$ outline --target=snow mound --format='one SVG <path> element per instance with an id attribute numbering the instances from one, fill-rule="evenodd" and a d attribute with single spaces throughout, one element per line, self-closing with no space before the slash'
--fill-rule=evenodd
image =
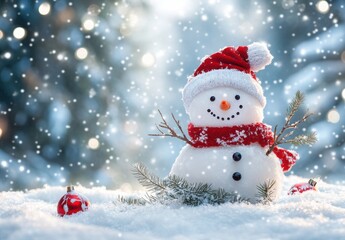
<path id="1" fill-rule="evenodd" d="M 306 192 L 300 195 L 288 196 L 287 193 L 292 184 L 309 181 L 298 177 L 288 177 L 285 182 L 283 193 L 279 201 L 271 205 L 225 204 L 217 206 L 208 206 L 190 207 L 178 205 L 168 206 L 162 205 L 132 206 L 115 202 L 121 192 L 102 188 L 89 189 L 77 186 L 77 191 L 89 198 L 91 205 L 89 211 L 62 218 L 57 215 L 56 210 L 57 203 L 61 196 L 65 194 L 65 188 L 59 187 L 49 187 L 22 192 L 0 192 L 0 240 L 57 239 L 72 240 L 77 239 L 197 239 L 231 239 L 234 235 L 238 239 L 341 239 L 345 234 L 345 186 L 329 184 L 323 182 L 319 183 L 320 192 Z"/>

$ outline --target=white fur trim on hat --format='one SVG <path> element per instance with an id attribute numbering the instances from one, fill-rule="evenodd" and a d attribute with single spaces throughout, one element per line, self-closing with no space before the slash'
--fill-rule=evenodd
<path id="1" fill-rule="evenodd" d="M 241 90 L 253 96 L 260 102 L 263 107 L 266 105 L 266 98 L 264 97 L 262 88 L 258 81 L 254 79 L 251 75 L 234 69 L 222 69 L 218 70 L 215 70 L 201 74 L 200 74 L 195 77 L 190 77 L 182 92 L 182 96 L 186 111 L 189 112 L 189 107 L 192 101 L 196 95 L 203 91 L 218 87 L 229 87 Z"/>
<path id="2" fill-rule="evenodd" d="M 247 50 L 249 65 L 250 63 L 250 69 L 255 72 L 256 72 L 265 68 L 265 66 L 270 64 L 273 58 L 273 57 L 270 52 L 265 43 L 264 43 L 255 42 L 249 45 L 248 46 L 248 52 Z"/>

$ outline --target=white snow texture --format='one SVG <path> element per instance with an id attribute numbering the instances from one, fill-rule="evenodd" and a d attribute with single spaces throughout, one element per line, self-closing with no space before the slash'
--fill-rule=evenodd
<path id="1" fill-rule="evenodd" d="M 190 207 L 179 205 L 163 205 L 133 206 L 113 202 L 121 192 L 98 188 L 88 189 L 77 186 L 77 191 L 88 197 L 91 202 L 91 208 L 86 212 L 62 218 L 56 214 L 56 205 L 61 196 L 65 194 L 65 188 L 59 187 L 50 187 L 22 192 L 0 192 L 0 240 L 7 240 L 48 240 L 62 239 L 66 240 L 85 239 L 100 239 L 104 240 L 125 239 L 305 239 L 343 239 L 345 235 L 345 186 L 327 184 L 319 181 L 319 192 L 309 191 L 299 195 L 288 196 L 287 192 L 292 185 L 299 182 L 305 182 L 309 180 L 295 177 L 288 177 L 285 182 L 283 193 L 279 201 L 270 205 L 234 204 L 225 204 L 217 206 L 208 205 L 196 207 Z"/>
<path id="2" fill-rule="evenodd" d="M 257 72 L 264 69 L 265 67 L 266 66 L 270 64 L 273 58 L 273 57 L 270 52 L 265 43 L 254 42 L 253 44 L 248 45 L 248 58 L 250 65 L 252 71 Z"/>
<path id="3" fill-rule="evenodd" d="M 229 192 L 235 192 L 245 198 L 255 201 L 258 196 L 257 186 L 271 181 L 275 181 L 274 191 L 271 198 L 277 198 L 281 191 L 283 180 L 283 172 L 281 168 L 279 159 L 273 154 L 266 156 L 265 153 L 267 149 L 262 149 L 257 143 L 249 146 L 216 147 L 214 148 L 195 148 L 188 145 L 184 147 L 175 162 L 170 173 L 172 175 L 177 175 L 192 183 L 206 182 L 217 188 L 222 188 Z M 242 157 L 241 161 L 234 161 L 231 156 L 235 153 L 241 153 Z M 241 174 L 241 178 L 238 182 L 233 179 L 234 172 Z"/>

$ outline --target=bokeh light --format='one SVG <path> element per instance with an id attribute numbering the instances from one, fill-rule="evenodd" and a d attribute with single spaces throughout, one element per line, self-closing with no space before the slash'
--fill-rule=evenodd
<path id="1" fill-rule="evenodd" d="M 83 23 L 83 29 L 87 31 L 90 31 L 94 29 L 95 25 L 95 23 L 92 19 L 88 18 L 84 20 Z"/>
<path id="2" fill-rule="evenodd" d="M 317 10 L 321 13 L 324 14 L 328 12 L 330 8 L 330 7 L 328 2 L 324 0 L 320 0 L 322 1 L 319 1 L 316 5 Z"/>
<path id="3" fill-rule="evenodd" d="M 0 163 L 2 168 L 7 168 L 8 166 L 8 162 L 6 160 L 2 160 L 1 163 Z"/>
<path id="4" fill-rule="evenodd" d="M 51 7 L 49 3 L 45 2 L 44 2 L 39 6 L 38 10 L 41 15 L 48 15 L 50 13 L 51 9 Z"/>
<path id="5" fill-rule="evenodd" d="M 90 138 L 88 142 L 88 146 L 89 148 L 94 150 L 99 148 L 99 141 L 95 138 Z"/>
<path id="6" fill-rule="evenodd" d="M 327 115 L 327 120 L 331 123 L 338 123 L 340 119 L 340 116 L 337 110 L 333 109 L 329 111 Z"/>
<path id="7" fill-rule="evenodd" d="M 149 67 L 153 66 L 155 62 L 155 58 L 153 54 L 149 53 L 145 53 L 142 57 L 141 61 L 143 66 L 148 67 Z"/>
<path id="8" fill-rule="evenodd" d="M 13 35 L 16 39 L 20 39 L 19 40 L 24 38 L 26 34 L 26 30 L 25 29 L 21 27 L 18 27 L 14 29 L 13 31 Z"/>
<path id="9" fill-rule="evenodd" d="M 81 60 L 85 59 L 88 55 L 88 52 L 86 48 L 82 47 L 80 48 L 78 48 L 75 52 L 75 56 L 76 58 Z"/>
<path id="10" fill-rule="evenodd" d="M 6 59 L 10 59 L 12 56 L 13 55 L 9 52 L 5 52 L 3 55 L 4 58 Z"/>

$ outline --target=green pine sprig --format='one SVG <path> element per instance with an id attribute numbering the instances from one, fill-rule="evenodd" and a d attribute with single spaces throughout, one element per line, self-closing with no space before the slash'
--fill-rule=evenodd
<path id="1" fill-rule="evenodd" d="M 274 180 L 269 180 L 265 182 L 258 185 L 257 188 L 258 191 L 257 196 L 261 201 L 261 202 L 266 203 L 272 202 L 274 200 L 274 196 L 276 181 Z"/>
<path id="2" fill-rule="evenodd" d="M 165 191 L 166 191 L 166 186 L 164 182 L 157 176 L 154 175 L 150 173 L 147 169 L 142 163 L 139 163 L 134 165 L 133 173 L 134 175 L 142 186 L 146 188 L 149 192 L 153 192 L 159 195 L 161 193 Z"/>
<path id="3" fill-rule="evenodd" d="M 184 204 L 188 205 L 197 206 L 203 204 L 209 204 L 216 205 L 228 202 L 234 203 L 235 202 L 244 202 L 249 200 L 242 198 L 237 194 L 227 192 L 223 189 L 213 189 L 211 184 L 203 183 L 189 183 L 184 179 L 178 176 L 172 175 L 167 178 L 166 182 L 168 189 L 172 192 L 168 193 L 171 198 L 180 200 Z"/>
<path id="4" fill-rule="evenodd" d="M 195 206 L 206 204 L 211 204 L 215 205 L 229 202 L 233 203 L 238 202 L 248 202 L 249 200 L 241 197 L 237 194 L 227 192 L 223 189 L 213 189 L 211 184 L 203 183 L 189 183 L 184 179 L 175 175 L 171 175 L 163 180 L 148 171 L 146 167 L 143 164 L 139 163 L 134 166 L 133 172 L 139 181 L 148 191 L 146 198 L 129 198 L 120 196 L 118 199 L 119 202 L 133 205 L 142 205 L 155 202 L 165 203 L 175 201 L 188 205 Z"/>
<path id="5" fill-rule="evenodd" d="M 305 135 L 300 135 L 293 137 L 295 138 L 289 139 L 284 141 L 284 143 L 288 143 L 292 144 L 296 146 L 303 145 L 309 145 L 315 143 L 317 140 L 317 136 L 316 132 L 312 132 Z"/>
<path id="6" fill-rule="evenodd" d="M 287 110 L 286 118 L 285 119 L 285 123 L 281 130 L 277 134 L 277 127 L 276 125 L 273 132 L 273 136 L 274 142 L 270 146 L 266 153 L 267 156 L 273 151 L 276 146 L 287 143 L 292 144 L 296 146 L 307 144 L 309 145 L 314 144 L 317 140 L 317 136 L 315 132 L 312 132 L 308 134 L 303 134 L 290 138 L 294 133 L 300 123 L 306 122 L 309 117 L 313 115 L 313 114 L 307 111 L 302 118 L 294 122 L 292 120 L 298 110 L 304 101 L 304 95 L 299 91 L 297 91 Z"/>

